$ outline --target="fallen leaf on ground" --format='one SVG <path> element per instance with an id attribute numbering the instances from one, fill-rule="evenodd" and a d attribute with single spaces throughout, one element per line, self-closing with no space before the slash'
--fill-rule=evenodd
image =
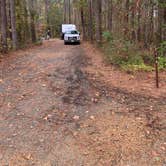
<path id="1" fill-rule="evenodd" d="M 94 120 L 96 118 L 94 116 L 90 116 L 90 119 Z"/>
<path id="2" fill-rule="evenodd" d="M 42 84 L 42 87 L 46 87 L 46 84 Z"/>
<path id="3" fill-rule="evenodd" d="M 79 120 L 80 117 L 76 115 L 72 118 L 75 120 Z"/>
<path id="4" fill-rule="evenodd" d="M 27 160 L 31 160 L 32 159 L 32 155 L 30 154 L 26 155 L 24 155 L 24 158 Z"/>

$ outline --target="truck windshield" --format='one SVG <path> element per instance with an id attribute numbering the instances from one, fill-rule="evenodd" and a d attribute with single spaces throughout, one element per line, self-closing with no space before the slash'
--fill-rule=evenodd
<path id="1" fill-rule="evenodd" d="M 69 31 L 67 32 L 65 33 L 67 34 L 78 34 L 78 31 Z"/>

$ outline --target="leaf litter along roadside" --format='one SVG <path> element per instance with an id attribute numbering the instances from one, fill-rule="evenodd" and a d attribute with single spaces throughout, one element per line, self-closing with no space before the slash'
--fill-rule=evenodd
<path id="1" fill-rule="evenodd" d="M 6 62 L 19 64 L 23 68 L 16 68 L 4 77 L 4 83 L 8 83 L 9 78 L 12 82 L 12 86 L 8 91 L 8 95 L 5 99 L 10 100 L 10 108 L 6 105 L 2 105 L 1 110 L 1 116 L 2 122 L 0 127 L 1 141 L 0 148 L 3 156 L 0 162 L 7 160 L 14 163 L 36 165 L 52 164 L 65 165 L 157 165 L 161 165 L 164 161 L 165 138 L 164 129 L 164 115 L 165 105 L 162 97 L 157 98 L 146 96 L 146 94 L 130 92 L 124 88 L 111 85 L 107 81 L 107 77 L 100 72 L 105 72 L 104 63 L 100 64 L 95 56 L 91 56 L 80 46 L 64 46 L 61 40 L 55 40 L 47 42 L 42 46 L 27 51 L 31 56 L 12 57 L 12 61 Z M 11 78 L 20 77 L 12 74 L 19 73 L 24 69 L 29 69 L 16 82 Z M 20 96 L 26 92 L 33 92 L 33 95 L 28 95 L 20 100 Z M 7 66 L 3 71 L 9 71 Z M 112 75 L 112 79 L 117 78 L 116 76 Z M 21 80 L 31 80 L 25 82 Z M 12 93 L 17 91 L 17 95 Z M 26 157 L 22 157 L 24 153 Z M 33 65 L 33 70 L 30 69 Z"/>
<path id="2" fill-rule="evenodd" d="M 160 149 L 165 149 L 165 140 L 166 136 L 165 132 L 166 122 L 165 124 L 166 110 L 166 90 L 165 86 L 166 78 L 165 72 L 161 73 L 161 84 L 163 87 L 159 90 L 154 88 L 153 79 L 153 73 L 148 73 L 144 73 L 140 82 L 139 75 L 129 75 L 112 67 L 105 64 L 102 58 L 102 54 L 90 45 L 86 44 L 84 46 L 84 50 L 88 58 L 91 59 L 91 64 L 84 69 L 84 71 L 90 74 L 90 78 L 94 83 L 96 87 L 105 87 L 105 91 L 109 92 L 112 99 L 116 101 L 121 104 L 120 107 L 122 107 L 120 111 L 110 109 L 112 112 L 121 116 L 127 116 L 134 115 L 133 119 L 138 119 L 143 120 L 142 124 L 144 124 L 143 129 L 147 138 L 151 140 L 154 145 L 156 149 L 153 151 L 152 148 L 148 150 L 153 152 L 156 150 L 160 152 L 162 157 L 157 161 L 161 161 L 163 156 L 163 163 L 164 161 L 164 151 Z M 143 92 L 139 86 L 143 86 L 143 83 L 146 83 Z M 130 83 L 129 81 L 131 78 L 132 76 L 132 82 Z M 103 116 L 107 119 L 109 117 Z M 149 165 L 147 161 L 147 163 L 144 165 Z M 126 78 L 129 78 L 128 82 Z M 121 81 L 121 84 L 117 83 Z M 149 76 L 147 78 L 146 74 Z M 150 92 L 154 89 L 152 93 Z M 150 164 L 154 164 L 153 162 Z"/>

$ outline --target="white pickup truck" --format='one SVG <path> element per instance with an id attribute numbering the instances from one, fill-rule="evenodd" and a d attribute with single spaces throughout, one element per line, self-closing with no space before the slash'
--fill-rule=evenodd
<path id="1" fill-rule="evenodd" d="M 75 43 L 80 44 L 80 33 L 76 30 L 70 30 L 72 31 L 67 31 L 64 35 L 64 43 L 65 45 L 69 43 Z"/>

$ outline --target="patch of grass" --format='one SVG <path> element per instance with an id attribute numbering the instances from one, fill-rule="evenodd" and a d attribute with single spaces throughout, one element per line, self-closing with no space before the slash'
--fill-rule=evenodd
<path id="1" fill-rule="evenodd" d="M 113 40 L 113 35 L 108 31 L 104 31 L 102 35 L 105 42 L 112 42 Z"/>
<path id="2" fill-rule="evenodd" d="M 121 65 L 121 68 L 126 71 L 148 71 L 149 72 L 154 70 L 155 69 L 151 66 L 148 66 L 143 63 L 143 64 L 136 65 L 132 64 L 129 64 Z"/>

